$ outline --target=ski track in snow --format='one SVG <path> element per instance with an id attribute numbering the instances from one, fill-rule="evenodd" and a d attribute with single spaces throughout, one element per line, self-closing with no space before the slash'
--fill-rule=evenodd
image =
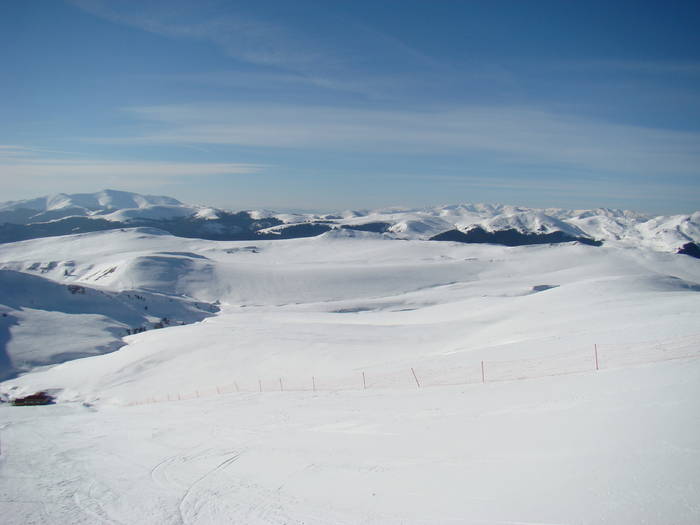
<path id="1" fill-rule="evenodd" d="M 234 462 L 240 457 L 241 453 L 235 453 L 207 472 L 190 485 L 185 491 L 178 504 L 178 510 L 180 517 L 180 522 L 186 525 L 195 522 L 203 504 L 213 504 L 216 508 L 216 497 L 203 497 L 196 494 L 203 491 L 207 496 L 209 492 L 206 487 L 206 481 L 221 470 L 226 468 Z"/>
<path id="2" fill-rule="evenodd" d="M 105 487 L 100 487 L 100 492 L 99 496 L 95 494 L 98 484 L 97 482 L 92 482 L 85 493 L 77 492 L 73 495 L 73 499 L 78 508 L 86 515 L 94 520 L 98 523 L 113 525 L 126 525 L 125 523 L 116 519 L 107 512 L 101 503 L 105 498 L 114 499 L 118 496 L 111 492 Z"/>

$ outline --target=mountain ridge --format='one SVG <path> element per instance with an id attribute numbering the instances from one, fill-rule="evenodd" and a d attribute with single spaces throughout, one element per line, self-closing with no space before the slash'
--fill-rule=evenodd
<path id="1" fill-rule="evenodd" d="M 641 246 L 657 251 L 677 252 L 689 243 L 696 245 L 700 242 L 700 212 L 685 215 L 653 216 L 632 211 L 606 208 L 571 210 L 560 208 L 536 208 L 499 204 L 471 203 L 419 208 L 386 208 L 374 210 L 350 210 L 339 213 L 282 213 L 266 210 L 234 211 L 199 205 L 190 205 L 173 198 L 113 190 L 104 190 L 96 193 L 60 194 L 25 200 L 0 203 L 0 243 L 85 232 L 136 227 L 153 227 L 181 237 L 214 240 L 257 240 L 311 237 L 336 229 L 359 230 L 398 239 L 439 240 L 447 239 L 459 242 L 480 242 L 500 244 L 507 238 L 506 245 L 578 241 L 591 244 L 608 243 Z"/>

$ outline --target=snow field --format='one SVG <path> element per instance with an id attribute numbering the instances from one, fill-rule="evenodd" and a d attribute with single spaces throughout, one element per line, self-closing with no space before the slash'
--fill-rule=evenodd
<path id="1" fill-rule="evenodd" d="M 6 295 L 3 310 L 21 322 L 2 326 L 7 356 L 30 355 L 47 316 L 59 316 L 66 330 L 54 333 L 55 346 L 67 351 L 77 344 L 90 345 L 125 313 L 120 306 L 104 313 L 103 324 L 81 317 L 94 333 L 81 332 L 77 320 L 101 293 L 109 305 L 125 294 L 144 293 L 166 305 L 172 300 L 196 312 L 217 300 L 221 310 L 183 325 L 128 336 L 118 351 L 40 368 L 0 383 L 0 394 L 18 395 L 48 388 L 59 389 L 57 406 L 20 408 L 0 406 L 0 510 L 6 523 L 389 524 L 694 524 L 700 522 L 699 379 L 700 264 L 690 257 L 631 249 L 574 245 L 507 247 L 390 240 L 371 234 L 326 234 L 318 238 L 257 242 L 218 242 L 175 238 L 145 228 L 38 240 L 0 246 L 0 268 L 9 273 L 24 272 L 52 294 Z M 85 286 L 89 294 L 64 295 L 67 284 Z M 485 362 L 486 384 L 481 384 L 481 362 Z M 594 344 L 601 370 L 595 373 Z M 423 385 L 418 390 L 411 368 Z"/>
<path id="2" fill-rule="evenodd" d="M 43 388 L 63 388 L 65 400 L 99 399 L 122 403 L 238 383 L 241 390 L 257 391 L 259 378 L 267 391 L 282 378 L 289 388 L 308 388 L 312 375 L 319 381 L 319 389 L 356 388 L 362 370 L 371 383 L 413 385 L 411 367 L 424 377 L 431 370 L 446 382 L 465 382 L 457 371 L 463 368 L 468 377 L 480 377 L 480 360 L 486 360 L 492 374 L 498 370 L 489 362 L 519 359 L 571 359 L 589 364 L 593 344 L 662 342 L 697 333 L 699 267 L 694 259 L 675 255 L 571 245 L 511 248 L 416 241 L 390 241 L 370 234 L 349 238 L 330 234 L 317 238 L 257 243 L 255 253 L 247 243 L 200 241 L 131 230 L 46 240 L 44 249 L 55 258 L 71 252 L 76 269 L 72 276 L 52 276 L 66 283 L 78 283 L 111 290 L 150 289 L 191 302 L 221 300 L 222 312 L 201 322 L 127 337 L 127 345 L 117 353 L 69 363 L 4 382 L 2 388 L 25 392 Z M 14 267 L 29 267 L 48 258 L 37 240 L 0 247 L 0 255 Z M 97 266 L 117 269 L 97 281 L 90 277 Z M 16 336 L 9 348 L 23 341 Z"/>
<path id="3" fill-rule="evenodd" d="M 387 524 L 508 524 L 671 523 L 682 525 L 697 523 L 700 513 L 697 474 L 700 464 L 696 443 L 700 424 L 700 359 L 659 363 L 590 374 L 423 390 L 344 392 L 236 394 L 169 404 L 125 408 L 104 406 L 96 410 L 74 404 L 24 409 L 3 408 L 0 498 L 5 523 L 108 523 Z"/>

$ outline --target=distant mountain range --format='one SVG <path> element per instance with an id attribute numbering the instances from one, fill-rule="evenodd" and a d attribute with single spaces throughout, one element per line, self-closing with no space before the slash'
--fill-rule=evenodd
<path id="1" fill-rule="evenodd" d="M 60 194 L 28 200 L 0 203 L 0 243 L 96 231 L 141 227 L 155 228 L 180 237 L 214 240 L 256 240 L 310 237 L 334 230 L 352 235 L 353 231 L 369 232 L 389 238 L 500 244 L 510 246 L 567 242 L 579 242 L 592 245 L 608 244 L 640 246 L 658 251 L 683 253 L 697 257 L 700 240 L 700 211 L 692 214 L 654 217 L 630 211 L 610 209 L 581 210 L 549 209 L 534 209 L 510 205 L 466 204 L 418 209 L 393 208 L 376 210 L 348 211 L 339 214 L 303 213 L 279 213 L 268 211 L 230 211 L 203 206 L 188 205 L 170 197 L 143 195 L 123 191 L 105 190 L 97 193 L 83 194 Z"/>

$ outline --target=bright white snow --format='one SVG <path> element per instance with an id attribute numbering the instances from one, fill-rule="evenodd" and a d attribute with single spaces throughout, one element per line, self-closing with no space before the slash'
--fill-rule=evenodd
<path id="1" fill-rule="evenodd" d="M 0 393 L 12 396 L 57 388 L 59 405 L 46 407 L 0 407 L 0 509 L 6 523 L 463 523 L 478 524 L 697 523 L 700 519 L 700 454 L 700 350 L 700 262 L 690 257 L 629 246 L 546 245 L 517 247 L 392 240 L 381 235 L 336 230 L 315 238 L 280 241 L 219 242 L 176 238 L 153 229 L 131 229 L 0 244 L 0 271 L 57 286 L 78 285 L 113 300 L 139 292 L 195 309 L 219 302 L 222 311 L 199 322 L 128 336 L 119 351 L 45 367 L 0 383 Z M 56 330 L 53 341 L 63 350 L 86 344 L 110 329 L 117 314 L 71 324 L 78 307 L 57 295 L 2 293 L 0 304 L 19 323 L 2 325 L 6 357 L 17 359 L 52 343 L 42 331 L 47 316 L 58 315 L 51 326 L 76 327 L 73 332 Z M 598 345 L 600 371 L 595 371 L 594 345 Z M 485 362 L 486 384 L 481 383 L 481 361 Z"/>
<path id="2" fill-rule="evenodd" d="M 591 374 L 551 377 L 537 380 L 433 389 L 350 392 L 234 394 L 211 398 L 127 408 L 103 406 L 97 409 L 71 405 L 30 408 L 0 408 L 2 445 L 0 495 L 3 523 L 17 525 L 32 523 L 99 524 L 331 524 L 576 524 L 609 523 L 617 525 L 658 524 L 695 525 L 700 515 L 697 476 L 700 466 L 698 453 L 700 360 L 673 361 Z"/>

